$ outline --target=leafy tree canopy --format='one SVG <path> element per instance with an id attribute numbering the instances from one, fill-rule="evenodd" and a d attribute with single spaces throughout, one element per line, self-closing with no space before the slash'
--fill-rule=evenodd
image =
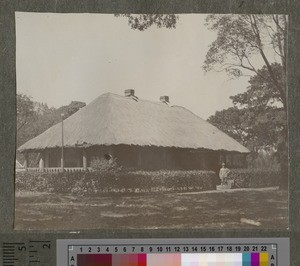
<path id="1" fill-rule="evenodd" d="M 217 31 L 217 38 L 209 47 L 203 67 L 204 71 L 209 71 L 213 70 L 226 72 L 231 76 L 237 78 L 243 75 L 254 74 L 255 78 L 252 82 L 259 81 L 264 84 L 267 84 L 269 88 L 273 90 L 278 100 L 282 102 L 285 111 L 287 110 L 286 101 L 286 66 L 287 44 L 287 20 L 285 15 L 246 15 L 209 15 L 206 19 L 206 24 L 210 30 Z M 261 60 L 265 66 L 262 68 L 256 63 Z"/>
<path id="2" fill-rule="evenodd" d="M 246 92 L 231 96 L 234 106 L 216 113 L 207 120 L 249 148 L 253 151 L 264 150 L 277 150 L 276 155 L 280 163 L 283 174 L 284 183 L 287 184 L 287 98 L 286 74 L 287 50 L 287 17 L 283 15 L 251 15 L 247 14 L 241 15 L 223 15 L 207 15 L 206 20 L 206 26 L 217 33 L 216 39 L 210 44 L 203 67 L 203 71 L 224 71 L 233 78 L 238 78 L 242 76 L 249 76 L 249 86 Z M 133 29 L 144 30 L 155 24 L 159 27 L 175 28 L 178 17 L 174 15 L 170 17 L 150 15 L 124 15 L 129 18 L 128 23 Z"/>
<path id="3" fill-rule="evenodd" d="M 286 70 L 287 48 L 287 17 L 284 15 L 251 15 L 247 14 L 241 15 L 208 15 L 206 18 L 206 26 L 211 30 L 217 32 L 217 39 L 210 44 L 203 67 L 204 71 L 224 71 L 232 77 L 237 78 L 243 75 L 258 75 L 262 79 L 266 78 L 268 83 L 272 85 L 273 90 L 278 94 L 278 98 L 282 103 L 285 111 L 287 111 L 286 98 Z M 140 15 L 126 14 L 115 16 L 123 16 L 128 18 L 128 23 L 132 29 L 137 29 L 142 31 L 153 25 L 158 27 L 175 28 L 179 17 L 174 14 L 165 15 L 161 14 L 144 14 Z M 261 65 L 263 61 L 264 69 L 260 71 Z M 273 68 L 276 63 L 282 66 Z M 258 60 L 262 62 L 257 64 Z"/>
<path id="4" fill-rule="evenodd" d="M 176 23 L 179 18 L 177 15 L 173 14 L 115 14 L 116 17 L 120 17 L 120 16 L 128 18 L 128 23 L 132 29 L 137 30 L 143 31 L 154 25 L 155 25 L 159 28 L 160 28 L 164 27 L 169 29 L 176 28 Z"/>
<path id="5" fill-rule="evenodd" d="M 47 104 L 32 101 L 30 97 L 23 94 L 17 94 L 17 145 L 18 147 L 23 144 L 27 141 L 35 137 L 54 125 L 61 121 L 61 114 L 64 114 L 64 120 L 68 117 L 73 114 L 86 105 L 85 103 L 76 101 L 72 101 L 69 105 L 63 106 L 59 108 L 49 108 Z"/>
<path id="6" fill-rule="evenodd" d="M 217 112 L 213 116 L 209 117 L 208 121 L 253 151 L 256 152 L 260 150 L 270 150 L 268 151 L 276 150 L 285 124 L 285 115 L 283 109 L 274 108 L 270 107 L 266 109 L 262 110 L 255 108 L 248 108 L 240 109 L 236 107 L 233 107 Z"/>
<path id="7" fill-rule="evenodd" d="M 285 111 L 278 91 L 274 90 L 272 81 L 270 80 L 269 73 L 265 66 L 258 70 L 258 74 L 250 78 L 249 83 L 250 85 L 245 92 L 229 97 L 232 99 L 234 106 L 216 113 L 207 120 L 222 130 L 253 151 L 257 151 L 261 149 L 266 150 L 278 150 L 279 146 L 283 139 L 286 139 L 287 131 L 286 124 L 287 120 Z M 274 71 L 280 75 L 282 66 L 275 63 L 271 65 Z"/>
<path id="8" fill-rule="evenodd" d="M 274 86 L 268 70 L 266 66 L 263 66 L 261 69 L 257 70 L 257 74 L 253 76 L 249 79 L 250 86 L 248 88 L 246 92 L 235 95 L 230 97 L 235 105 L 239 105 L 243 107 L 254 108 L 263 108 L 269 106 L 283 106 L 283 101 L 278 91 L 274 90 Z M 271 67 L 278 79 L 280 86 L 284 86 L 284 79 L 282 76 L 283 71 L 281 65 L 277 63 L 272 63 Z"/>
<path id="9" fill-rule="evenodd" d="M 34 104 L 30 97 L 24 94 L 18 94 L 17 97 L 17 128 L 18 132 L 20 130 L 29 123 L 34 120 L 34 115 L 35 113 L 34 108 Z"/>

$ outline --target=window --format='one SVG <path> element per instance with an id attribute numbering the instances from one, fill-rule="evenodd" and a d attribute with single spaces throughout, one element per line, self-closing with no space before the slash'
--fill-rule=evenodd
<path id="1" fill-rule="evenodd" d="M 110 154 L 106 154 L 103 156 L 105 160 L 109 161 L 112 157 Z"/>

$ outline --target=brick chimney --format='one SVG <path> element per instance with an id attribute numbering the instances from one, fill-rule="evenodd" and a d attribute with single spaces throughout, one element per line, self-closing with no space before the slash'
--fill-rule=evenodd
<path id="1" fill-rule="evenodd" d="M 134 97 L 134 95 L 135 91 L 132 89 L 128 89 L 124 91 L 126 97 Z"/>
<path id="2" fill-rule="evenodd" d="M 160 96 L 160 101 L 167 104 L 169 103 L 169 96 Z"/>

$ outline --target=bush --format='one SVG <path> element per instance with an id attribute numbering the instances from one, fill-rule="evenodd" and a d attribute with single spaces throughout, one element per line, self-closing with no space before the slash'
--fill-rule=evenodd
<path id="1" fill-rule="evenodd" d="M 142 192 L 165 191 L 200 190 L 208 190 L 215 189 L 216 181 L 215 173 L 212 171 L 170 171 L 165 170 L 161 171 L 121 171 L 123 172 L 115 171 L 101 172 L 97 171 L 89 172 L 66 172 L 62 173 L 34 172 L 16 172 L 16 189 L 19 191 L 31 191 L 61 193 L 72 193 L 81 195 L 102 193 L 125 192 Z"/>
<path id="2" fill-rule="evenodd" d="M 95 171 L 100 172 L 104 174 L 115 174 L 120 172 L 121 170 L 122 172 L 122 167 L 117 164 L 116 158 L 112 158 L 109 160 L 102 158 L 100 159 L 95 159 L 91 161 L 90 166 L 94 172 Z"/>
<path id="3" fill-rule="evenodd" d="M 261 151 L 259 152 L 253 152 L 247 156 L 247 163 L 248 167 L 256 169 L 269 169 L 273 170 L 280 171 L 280 164 L 277 157 L 277 153 L 273 151 L 265 152 L 267 151 Z"/>
<path id="4" fill-rule="evenodd" d="M 255 188 L 268 187 L 279 186 L 280 182 L 280 173 L 278 170 L 268 169 L 260 169 L 251 168 L 247 169 L 232 169 L 228 176 L 228 179 L 233 179 L 235 184 L 236 189 L 237 188 Z"/>
<path id="5" fill-rule="evenodd" d="M 135 171 L 130 174 L 138 180 L 144 179 L 143 184 L 147 187 L 153 187 L 158 186 L 172 188 L 176 189 L 177 188 L 182 188 L 197 187 L 202 189 L 200 190 L 209 190 L 215 188 L 215 173 L 212 171 L 202 171 L 198 170 L 190 171 L 185 171 L 163 170 L 158 171 Z"/>
<path id="6" fill-rule="evenodd" d="M 74 180 L 79 179 L 79 173 L 63 173 L 57 172 L 59 173 L 41 172 L 29 172 L 23 171 L 25 172 L 16 172 L 15 185 L 16 190 L 19 191 L 45 192 L 68 193 L 70 192 L 73 184 Z"/>
<path id="7" fill-rule="evenodd" d="M 16 191 L 22 191 L 43 192 L 84 195 L 94 195 L 100 193 L 131 192 L 137 192 L 141 193 L 145 192 L 166 191 L 196 191 L 213 190 L 219 181 L 216 175 L 213 171 L 170 171 L 166 170 L 154 171 L 120 171 L 115 169 L 112 171 L 73 172 L 56 173 L 44 172 L 16 172 Z M 264 187 L 279 186 L 280 182 L 280 172 L 272 169 L 257 169 L 252 168 L 248 169 L 232 169 L 228 177 L 234 180 L 236 188 L 257 188 Z"/>

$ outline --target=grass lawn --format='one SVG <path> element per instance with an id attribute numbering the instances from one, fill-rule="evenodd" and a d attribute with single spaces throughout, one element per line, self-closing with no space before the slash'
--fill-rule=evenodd
<path id="1" fill-rule="evenodd" d="M 161 193 L 102 196 L 94 197 L 37 193 L 17 193 L 16 200 L 15 229 L 99 229 L 150 229 L 165 228 L 172 229 L 209 228 L 224 228 L 228 229 L 253 228 L 283 229 L 288 227 L 288 192 L 272 188 L 265 189 L 239 189 L 226 192 L 214 191 L 191 193 Z"/>

